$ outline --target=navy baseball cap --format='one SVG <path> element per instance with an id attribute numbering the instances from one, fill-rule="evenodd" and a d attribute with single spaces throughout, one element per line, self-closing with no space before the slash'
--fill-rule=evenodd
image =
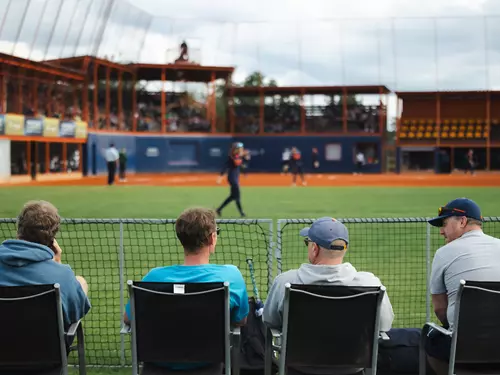
<path id="1" fill-rule="evenodd" d="M 332 242 L 336 240 L 344 240 L 348 245 L 349 241 L 348 231 L 344 224 L 334 218 L 328 217 L 324 217 L 319 219 L 318 219 L 309 227 L 304 228 L 300 231 L 300 235 L 304 237 L 308 237 L 311 241 L 326 249 L 339 250 L 344 250 L 344 248 L 340 249 L 336 246 L 332 246 Z"/>
<path id="2" fill-rule="evenodd" d="M 438 216 L 428 221 L 432 225 L 440 228 L 443 224 L 444 219 L 453 216 L 463 216 L 481 221 L 483 220 L 480 208 L 475 202 L 469 199 L 465 198 L 459 198 L 453 200 L 449 202 L 444 206 L 439 208 L 438 212 Z"/>

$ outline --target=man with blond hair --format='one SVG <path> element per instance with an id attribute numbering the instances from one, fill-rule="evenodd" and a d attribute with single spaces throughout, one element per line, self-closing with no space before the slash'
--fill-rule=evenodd
<path id="1" fill-rule="evenodd" d="M 264 307 L 263 322 L 271 328 L 282 329 L 285 289 L 285 284 L 306 284 L 361 286 L 382 286 L 381 281 L 374 274 L 367 272 L 358 272 L 349 262 L 342 262 L 348 248 L 349 240 L 348 229 L 339 221 L 330 217 L 324 217 L 315 221 L 311 226 L 300 231 L 300 236 L 305 237 L 304 241 L 307 247 L 309 263 L 303 264 L 297 269 L 287 271 L 277 276 L 270 290 Z M 334 371 L 330 368 L 309 366 L 302 368 L 290 368 L 286 371 L 290 374 L 352 374 L 360 372 L 364 369 L 343 369 Z M 385 332 L 390 331 L 394 317 L 393 308 L 386 293 L 382 302 L 380 314 L 380 331 Z"/>
<path id="2" fill-rule="evenodd" d="M 6 240 L 0 246 L 0 286 L 21 286 L 60 283 L 61 299 L 65 329 L 85 316 L 91 308 L 90 303 L 87 297 L 88 285 L 84 278 L 80 276 L 76 276 L 69 265 L 61 264 L 62 250 L 55 239 L 60 227 L 60 217 L 56 208 L 51 203 L 43 201 L 30 201 L 24 205 L 17 219 L 17 239 Z"/>
<path id="3" fill-rule="evenodd" d="M 184 260 L 183 264 L 154 268 L 144 277 L 142 281 L 153 282 L 186 283 L 229 282 L 230 298 L 231 322 L 236 325 L 245 325 L 249 311 L 248 295 L 245 282 L 241 273 L 235 265 L 223 265 L 209 264 L 210 256 L 214 254 L 220 230 L 216 224 L 216 212 L 212 210 L 203 208 L 191 208 L 184 211 L 177 219 L 175 225 L 176 234 L 184 251 Z M 185 371 L 194 370 L 202 371 L 207 374 L 221 373 L 222 365 L 209 366 L 208 364 L 200 363 L 158 363 L 154 364 L 148 364 L 150 372 L 152 367 L 156 366 Z M 128 302 L 124 316 L 125 323 L 130 323 L 131 315 L 130 304 Z"/>

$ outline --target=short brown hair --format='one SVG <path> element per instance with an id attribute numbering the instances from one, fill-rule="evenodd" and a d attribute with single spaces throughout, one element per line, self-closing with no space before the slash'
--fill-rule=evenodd
<path id="1" fill-rule="evenodd" d="M 182 212 L 176 221 L 175 228 L 177 237 L 186 251 L 189 252 L 196 253 L 200 248 L 209 245 L 209 236 L 217 230 L 216 223 L 216 214 L 214 210 L 203 208 L 189 208 Z"/>
<path id="2" fill-rule="evenodd" d="M 45 201 L 29 201 L 24 206 L 17 219 L 17 235 L 19 239 L 51 247 L 56 235 L 59 230 L 61 220 L 56 207 L 50 203 Z"/>

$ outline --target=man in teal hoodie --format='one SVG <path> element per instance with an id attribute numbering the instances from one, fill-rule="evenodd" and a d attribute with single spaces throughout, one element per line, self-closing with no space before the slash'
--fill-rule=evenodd
<path id="1" fill-rule="evenodd" d="M 87 297 L 88 289 L 87 282 L 81 277 L 74 274 L 70 266 L 61 263 L 61 255 L 62 251 L 55 238 L 60 226 L 60 217 L 56 209 L 51 203 L 43 201 L 35 201 L 26 203 L 18 217 L 17 230 L 17 239 L 4 241 L 0 246 L 0 286 L 18 286 L 60 283 L 61 297 L 65 330 L 72 324 L 83 318 L 88 312 L 91 306 Z"/>

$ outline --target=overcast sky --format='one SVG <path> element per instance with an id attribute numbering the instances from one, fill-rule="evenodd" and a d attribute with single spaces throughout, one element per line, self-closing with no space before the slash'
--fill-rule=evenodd
<path id="1" fill-rule="evenodd" d="M 106 29 L 100 29 L 109 0 L 0 0 L 0 21 L 5 20 L 0 36 L 0 51 L 37 59 L 97 53 L 118 60 L 164 63 L 175 58 L 180 41 L 186 39 L 191 48 L 191 55 L 205 65 L 227 65 L 236 67 L 235 80 L 239 81 L 257 69 L 277 80 L 280 85 L 348 85 L 383 84 L 394 90 L 457 90 L 500 89 L 500 0 L 494 0 L 254 0 L 250 1 L 232 0 L 128 0 L 115 0 Z M 13 44 L 23 23 L 17 44 Z M 8 17 L 3 16 L 9 6 Z"/>

